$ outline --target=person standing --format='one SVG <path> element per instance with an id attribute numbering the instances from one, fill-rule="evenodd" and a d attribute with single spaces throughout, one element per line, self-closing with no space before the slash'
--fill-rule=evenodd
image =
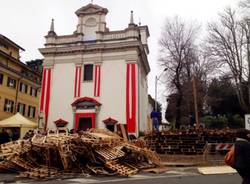
<path id="1" fill-rule="evenodd" d="M 194 115 L 189 115 L 189 127 L 191 128 L 195 126 L 196 125 L 196 121 Z"/>
<path id="2" fill-rule="evenodd" d="M 0 144 L 2 144 L 6 143 L 10 141 L 10 137 L 8 133 L 4 128 L 0 134 Z"/>
<path id="3" fill-rule="evenodd" d="M 159 114 L 154 108 L 153 110 L 150 115 L 150 116 L 152 120 L 153 126 L 153 130 L 157 131 L 158 133 L 159 131 Z"/>
<path id="4" fill-rule="evenodd" d="M 235 145 L 235 157 L 234 155 L 235 161 L 235 165 L 234 167 L 242 178 L 242 184 L 250 184 L 250 152 L 249 131 L 245 129 L 238 129 L 236 133 L 236 141 L 234 147 Z"/>
<path id="5" fill-rule="evenodd" d="M 19 130 L 14 128 L 13 130 L 12 128 L 12 137 L 11 135 L 12 141 L 15 141 L 19 139 L 20 135 L 19 134 Z"/>

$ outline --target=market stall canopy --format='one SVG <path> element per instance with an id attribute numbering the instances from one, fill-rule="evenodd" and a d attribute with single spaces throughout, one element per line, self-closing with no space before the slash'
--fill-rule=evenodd
<path id="1" fill-rule="evenodd" d="M 16 114 L 8 118 L 1 121 L 0 122 L 0 127 L 5 128 L 17 127 L 24 128 L 37 128 L 38 124 L 27 119 L 19 113 L 16 113 Z"/>

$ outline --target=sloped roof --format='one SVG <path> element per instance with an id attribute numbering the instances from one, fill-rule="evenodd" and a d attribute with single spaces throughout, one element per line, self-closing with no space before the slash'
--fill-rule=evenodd
<path id="1" fill-rule="evenodd" d="M 110 117 L 102 121 L 106 124 L 110 124 L 114 125 L 114 124 L 118 123 L 118 121 Z"/>
<path id="2" fill-rule="evenodd" d="M 75 12 L 77 16 L 81 15 L 82 14 L 86 15 L 89 14 L 96 14 L 101 12 L 102 13 L 106 14 L 108 13 L 108 9 L 102 7 L 94 4 L 92 4 L 91 3 L 87 5 L 82 7 Z"/>
<path id="3" fill-rule="evenodd" d="M 8 38 L 1 34 L 0 35 L 0 40 L 2 40 L 6 43 L 7 43 L 13 47 L 19 49 L 24 50 L 22 51 L 26 51 L 24 49 L 14 42 Z"/>
<path id="4" fill-rule="evenodd" d="M 57 127 L 63 127 L 67 125 L 69 123 L 67 121 L 60 118 L 61 119 L 59 119 L 55 121 L 54 122 Z"/>
<path id="5" fill-rule="evenodd" d="M 27 119 L 19 113 L 16 113 L 16 114 L 8 118 L 1 121 L 0 122 L 0 127 L 6 127 L 4 128 L 13 127 L 18 127 L 31 128 L 35 128 L 39 125 L 37 123 L 33 122 L 28 119 Z"/>

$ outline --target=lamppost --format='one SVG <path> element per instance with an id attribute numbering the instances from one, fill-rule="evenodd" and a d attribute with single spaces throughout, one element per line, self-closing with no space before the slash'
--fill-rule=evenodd
<path id="1" fill-rule="evenodd" d="M 246 35 L 247 39 L 247 54 L 248 70 L 249 74 L 248 75 L 248 88 L 249 92 L 248 90 L 249 100 L 250 98 L 250 17 L 247 17 L 246 19 L 247 27 L 247 31 Z"/>
<path id="2" fill-rule="evenodd" d="M 159 110 L 158 109 L 157 100 L 157 93 L 158 81 L 161 77 L 164 72 L 168 70 L 167 69 L 166 67 L 161 73 L 158 78 L 156 74 L 155 81 L 155 105 L 154 103 L 155 107 L 155 111 Z"/>
<path id="3" fill-rule="evenodd" d="M 194 104 L 195 113 L 196 127 L 199 128 L 200 126 L 199 116 L 198 112 L 197 99 L 197 93 L 196 82 L 196 78 L 193 74 L 192 81 L 193 92 Z"/>

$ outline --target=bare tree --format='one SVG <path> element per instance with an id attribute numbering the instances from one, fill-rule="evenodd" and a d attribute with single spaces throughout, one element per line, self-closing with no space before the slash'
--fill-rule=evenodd
<path id="1" fill-rule="evenodd" d="M 247 34 L 245 25 L 237 16 L 236 12 L 230 8 L 226 8 L 224 12 L 219 15 L 219 22 L 210 23 L 208 26 L 207 52 L 210 56 L 210 59 L 219 64 L 224 65 L 224 71 L 227 66 L 235 83 L 236 87 L 237 94 L 239 102 L 242 108 L 246 112 L 250 112 L 250 98 L 248 97 L 250 89 L 250 85 L 249 66 L 247 61 L 246 38 Z"/>
<path id="2" fill-rule="evenodd" d="M 249 10 L 250 6 L 250 0 L 243 0 L 239 2 L 239 6 L 242 8 L 248 8 Z"/>
<path id="3" fill-rule="evenodd" d="M 184 72 L 191 77 L 191 71 L 186 67 L 187 63 L 191 61 L 194 54 L 195 48 L 195 43 L 198 27 L 191 24 L 186 23 L 176 16 L 175 18 L 171 19 L 166 19 L 166 22 L 164 26 L 160 41 L 159 40 L 160 48 L 160 65 L 167 69 L 168 87 L 172 89 L 177 94 L 176 101 L 176 117 L 175 122 L 176 128 L 180 128 L 181 110 L 181 105 L 183 101 L 183 80 Z"/>

